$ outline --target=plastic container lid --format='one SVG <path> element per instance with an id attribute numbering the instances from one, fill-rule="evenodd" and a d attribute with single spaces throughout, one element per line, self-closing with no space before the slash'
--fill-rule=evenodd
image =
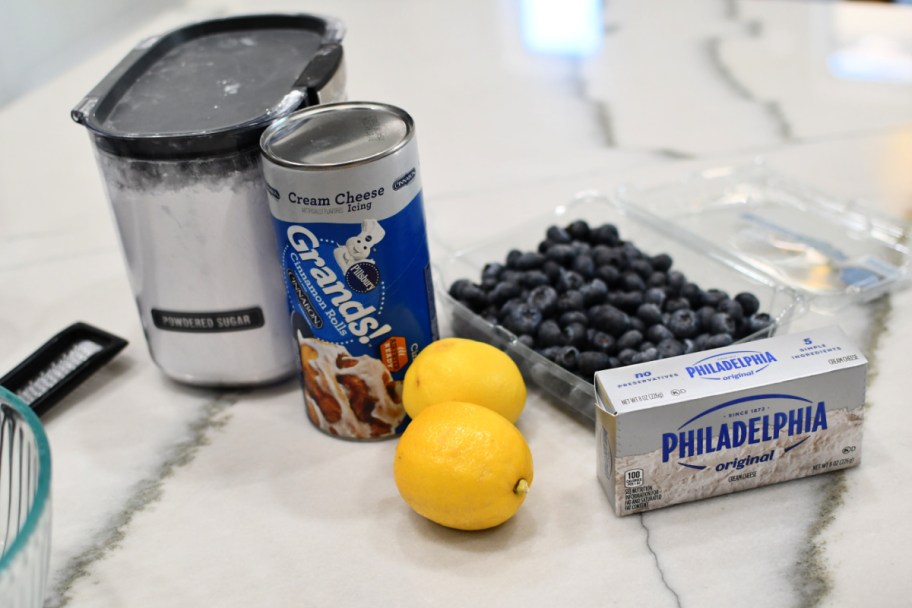
<path id="1" fill-rule="evenodd" d="M 167 159 L 214 155 L 257 145 L 260 134 L 272 120 L 305 106 L 318 104 L 321 90 L 344 79 L 341 41 L 344 29 L 339 21 L 304 14 L 276 15 L 242 16 L 196 23 L 142 42 L 132 50 L 72 111 L 72 118 L 93 132 L 97 146 L 116 155 L 150 159 Z"/>
<path id="2" fill-rule="evenodd" d="M 661 227 L 677 238 L 685 238 L 717 259 L 724 259 L 744 273 L 762 277 L 790 288 L 801 294 L 811 308 L 823 312 L 832 312 L 852 303 L 866 302 L 908 284 L 912 262 L 905 240 L 909 228 L 904 222 L 884 215 L 861 201 L 836 199 L 775 173 L 758 162 L 752 165 L 719 167 L 701 172 L 683 181 L 645 190 L 627 186 L 621 188 L 617 194 L 629 206 L 653 217 Z"/>

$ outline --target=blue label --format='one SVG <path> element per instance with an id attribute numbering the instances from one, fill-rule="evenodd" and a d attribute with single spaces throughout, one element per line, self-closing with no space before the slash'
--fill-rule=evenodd
<path id="1" fill-rule="evenodd" d="M 694 363 L 693 365 L 685 367 L 685 371 L 690 378 L 700 378 L 712 380 L 736 380 L 756 374 L 766 369 L 777 360 L 770 351 L 758 351 L 741 350 L 737 351 L 730 351 L 711 355 Z"/>
<path id="2" fill-rule="evenodd" d="M 794 443 L 784 448 L 782 454 L 788 453 L 807 439 L 808 435 L 828 428 L 825 402 L 815 402 L 804 397 L 788 394 L 761 394 L 734 399 L 711 407 L 696 415 L 679 426 L 677 432 L 664 433 L 662 437 L 662 461 L 667 462 L 674 457 L 682 459 L 778 440 L 781 436 L 789 437 L 806 435 Z M 705 416 L 724 410 L 739 408 L 749 404 L 754 415 L 748 415 L 744 410 L 736 414 L 742 417 L 713 425 L 701 426 L 695 423 Z M 716 466 L 717 471 L 727 470 L 730 466 L 739 469 L 751 464 L 766 462 L 776 457 L 772 451 L 752 462 L 750 457 L 733 460 L 730 464 L 723 463 Z M 786 411 L 767 413 L 763 404 L 768 401 L 783 402 L 797 404 Z M 700 470 L 706 469 L 704 465 L 689 463 L 678 463 L 685 467 Z"/>
<path id="3" fill-rule="evenodd" d="M 366 355 L 384 360 L 379 346 L 394 337 L 407 346 L 408 360 L 437 337 L 434 313 L 433 291 L 430 285 L 429 261 L 422 198 L 420 192 L 401 212 L 381 221 L 369 219 L 354 224 L 338 223 L 291 223 L 274 219 L 291 312 L 301 338 L 311 337 L 345 347 L 352 356 Z M 405 362 L 399 359 L 388 368 L 398 378 L 404 374 Z"/>

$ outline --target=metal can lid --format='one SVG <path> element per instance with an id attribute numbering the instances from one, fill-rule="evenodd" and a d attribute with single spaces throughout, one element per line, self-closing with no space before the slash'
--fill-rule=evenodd
<path id="1" fill-rule="evenodd" d="M 392 154 L 403 147 L 413 137 L 414 123 L 410 115 L 403 110 L 391 105 L 374 102 L 341 102 L 322 105 L 298 111 L 276 121 L 263 133 L 260 145 L 264 156 L 278 165 L 300 169 L 321 169 L 352 166 L 369 162 Z"/>

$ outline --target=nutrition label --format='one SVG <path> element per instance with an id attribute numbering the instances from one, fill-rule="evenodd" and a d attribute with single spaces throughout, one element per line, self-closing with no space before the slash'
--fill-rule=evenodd
<path id="1" fill-rule="evenodd" d="M 648 508 L 651 501 L 661 500 L 662 496 L 661 491 L 651 485 L 645 484 L 644 469 L 631 469 L 624 472 L 624 484 L 625 488 L 624 499 L 624 507 L 626 511 L 639 510 Z"/>
<path id="2" fill-rule="evenodd" d="M 662 495 L 660 490 L 651 485 L 644 485 L 634 488 L 625 488 L 624 507 L 625 511 L 631 511 L 644 509 L 648 509 L 650 502 L 661 500 Z"/>

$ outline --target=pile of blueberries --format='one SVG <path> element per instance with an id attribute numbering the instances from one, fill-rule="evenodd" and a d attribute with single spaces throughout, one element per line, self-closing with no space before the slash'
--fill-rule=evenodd
<path id="1" fill-rule="evenodd" d="M 629 241 L 622 240 L 615 224 L 604 224 L 594 228 L 581 219 L 564 226 L 550 226 L 537 251 L 510 250 L 504 262 L 489 262 L 482 270 L 480 284 L 463 278 L 452 283 L 448 294 L 488 321 L 502 326 L 517 336 L 518 340 L 560 366 L 591 382 L 596 371 L 725 346 L 771 326 L 771 315 L 759 311 L 759 298 L 747 291 L 731 297 L 721 289 L 703 289 L 678 270 L 672 269 L 673 259 L 667 254 L 648 255 Z"/>

